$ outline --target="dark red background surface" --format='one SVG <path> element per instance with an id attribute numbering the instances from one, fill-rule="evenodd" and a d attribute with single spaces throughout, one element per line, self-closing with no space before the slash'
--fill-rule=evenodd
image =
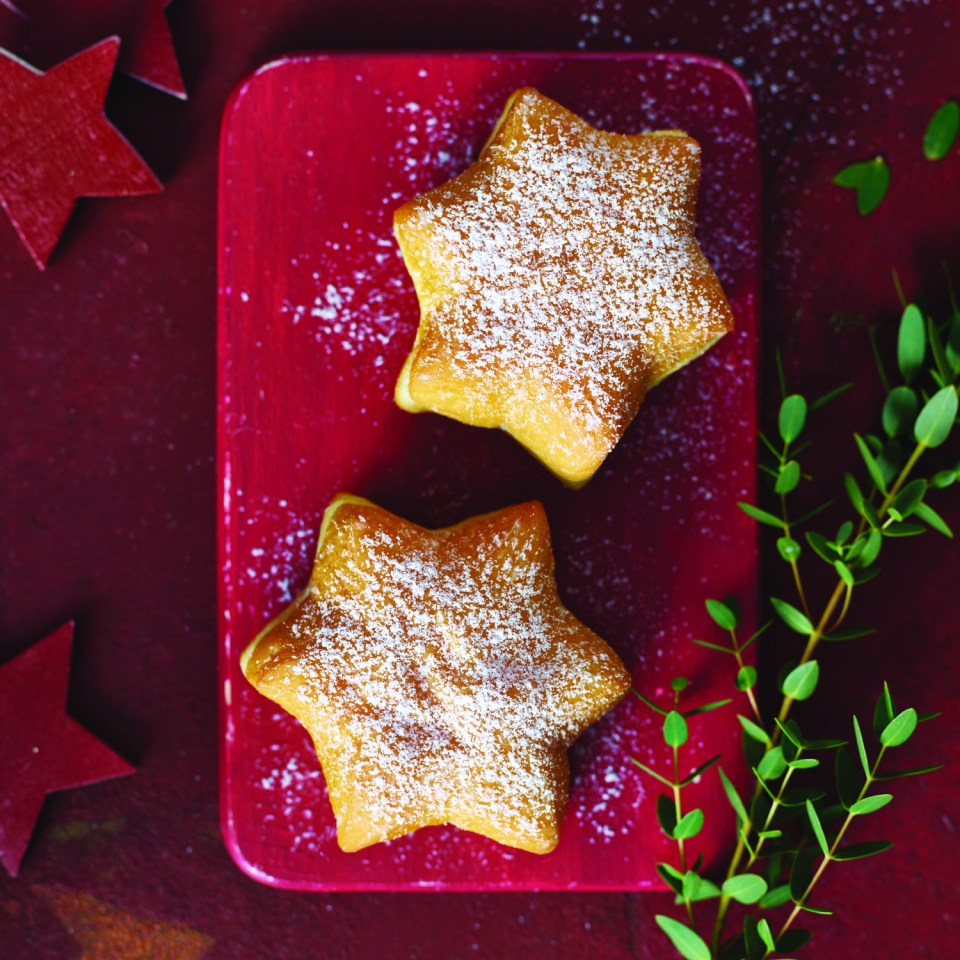
<path id="1" fill-rule="evenodd" d="M 49 799 L 18 880 L 0 879 L 0 954 L 4 959 L 130 956 L 145 937 L 156 956 L 257 957 L 669 957 L 651 918 L 668 904 L 658 895 L 298 895 L 260 888 L 233 867 L 219 837 L 216 788 L 214 393 L 216 151 L 220 115 L 231 87 L 261 61 L 294 48 L 683 48 L 727 58 L 743 72 L 756 96 L 763 153 L 766 263 L 763 319 L 767 396 L 773 396 L 772 349 L 783 346 L 792 384 L 810 393 L 852 377 L 858 388 L 820 420 L 814 482 L 824 488 L 854 461 L 848 435 L 876 410 L 880 392 L 869 361 L 864 320 L 890 321 L 899 310 L 889 271 L 896 266 L 909 296 L 922 287 L 943 302 L 942 261 L 960 278 L 960 149 L 936 165 L 923 160 L 919 146 L 928 117 L 944 98 L 960 95 L 958 4 L 895 2 L 857 16 L 859 2 L 795 3 L 783 12 L 761 3 L 621 5 L 599 1 L 263 2 L 177 0 L 169 12 L 191 100 L 185 104 L 124 79 L 115 82 L 108 112 L 167 184 L 163 196 L 82 203 L 47 274 L 38 274 L 8 225 L 0 223 L 0 498 L 0 659 L 8 659 L 70 617 L 78 619 L 70 703 L 74 716 L 140 767 L 136 776 Z M 960 564 L 956 544 L 928 537 L 899 544 L 880 582 L 860 595 L 854 614 L 882 627 L 879 636 L 830 652 L 817 709 L 805 711 L 810 729 L 843 732 L 852 709 L 867 712 L 881 680 L 889 677 L 901 701 L 946 713 L 917 736 L 914 758 L 952 763 L 945 772 L 900 784 L 895 802 L 866 829 L 899 841 L 885 858 L 829 870 L 820 902 L 840 908 L 838 918 L 815 921 L 817 958 L 953 956 L 960 952 L 956 913 L 957 679 Z M 852 195 L 829 184 L 839 166 L 884 152 L 894 173 L 889 197 L 868 220 L 856 216 Z M 60 924 L 72 907 L 98 919 L 94 934 Z M 75 890 L 139 919 L 140 925 L 91 906 Z M 960 526 L 957 495 L 939 501 L 949 521 Z"/>

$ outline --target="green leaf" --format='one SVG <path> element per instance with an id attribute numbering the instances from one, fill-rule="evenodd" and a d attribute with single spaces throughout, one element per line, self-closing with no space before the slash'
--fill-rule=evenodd
<path id="1" fill-rule="evenodd" d="M 883 535 L 890 538 L 902 538 L 920 535 L 927 531 L 921 524 L 903 522 L 899 522 L 891 525 L 883 530 Z"/>
<path id="2" fill-rule="evenodd" d="M 951 386 L 945 386 L 932 396 L 925 404 L 917 418 L 914 428 L 914 434 L 916 441 L 929 447 L 936 447 L 942 444 L 949 436 L 958 412 L 958 397 L 956 389 Z"/>
<path id="3" fill-rule="evenodd" d="M 789 885 L 785 884 L 780 886 L 769 889 L 759 902 L 760 909 L 773 909 L 784 904 L 790 900 L 790 890 Z"/>
<path id="4" fill-rule="evenodd" d="M 897 386 L 888 394 L 882 410 L 882 422 L 884 430 L 889 437 L 902 437 L 911 433 L 919 407 L 919 402 L 915 393 L 909 386 Z"/>
<path id="5" fill-rule="evenodd" d="M 686 876 L 668 863 L 658 863 L 656 867 L 657 872 L 667 885 L 671 887 L 678 895 L 681 894 L 685 877 Z"/>
<path id="6" fill-rule="evenodd" d="M 836 548 L 828 541 L 826 537 L 815 531 L 807 531 L 806 536 L 807 541 L 816 554 L 827 563 L 832 565 L 838 554 Z"/>
<path id="7" fill-rule="evenodd" d="M 855 582 L 853 573 L 843 561 L 839 560 L 834 561 L 834 567 L 840 578 L 847 587 L 853 587 Z"/>
<path id="8" fill-rule="evenodd" d="M 953 470 L 943 470 L 936 473 L 932 478 L 930 482 L 931 486 L 937 489 L 945 489 L 950 487 L 960 479 L 960 472 Z"/>
<path id="9" fill-rule="evenodd" d="M 735 652 L 731 648 L 722 646 L 711 642 L 698 639 L 693 639 L 692 642 L 697 645 L 714 651 L 735 656 Z"/>
<path id="10" fill-rule="evenodd" d="M 916 511 L 920 505 L 927 491 L 927 480 L 917 478 L 904 486 L 893 501 L 892 507 L 898 511 L 902 517 L 906 518 Z"/>
<path id="11" fill-rule="evenodd" d="M 926 333 L 924 319 L 920 309 L 914 304 L 910 304 L 905 307 L 899 326 L 897 349 L 897 358 L 900 372 L 909 384 L 922 369 L 926 350 Z"/>
<path id="12" fill-rule="evenodd" d="M 813 787 L 803 787 L 784 791 L 781 795 L 781 802 L 784 807 L 800 807 L 804 806 L 808 800 L 815 803 L 823 799 L 826 795 L 824 791 Z"/>
<path id="13" fill-rule="evenodd" d="M 892 848 L 893 843 L 888 841 L 869 841 L 850 845 L 836 851 L 833 855 L 833 859 L 839 862 L 856 860 L 876 855 Z"/>
<path id="14" fill-rule="evenodd" d="M 871 769 L 863 737 L 858 719 L 855 714 L 853 717 L 853 724 L 855 735 L 855 739 L 859 757 L 864 774 L 867 779 L 871 779 Z"/>
<path id="15" fill-rule="evenodd" d="M 663 716 L 667 715 L 668 711 L 654 703 L 634 688 L 633 692 L 646 706 Z"/>
<path id="16" fill-rule="evenodd" d="M 683 879 L 682 890 L 683 899 L 693 903 L 720 896 L 720 889 L 711 881 L 699 876 L 695 871 L 689 869 Z"/>
<path id="17" fill-rule="evenodd" d="M 824 857 L 830 857 L 829 848 L 820 819 L 812 802 L 808 799 L 805 804 L 807 815 L 809 820 L 818 844 Z"/>
<path id="18" fill-rule="evenodd" d="M 777 548 L 780 555 L 783 560 L 789 563 L 795 562 L 801 556 L 801 546 L 797 541 L 789 537 L 779 537 L 776 542 Z"/>
<path id="19" fill-rule="evenodd" d="M 777 943 L 777 948 L 778 952 L 786 954 L 796 952 L 803 948 L 812 938 L 812 931 L 801 928 L 793 927 L 779 936 Z"/>
<path id="20" fill-rule="evenodd" d="M 868 814 L 881 809 L 893 800 L 892 794 L 874 794 L 876 795 L 867 796 L 856 802 L 849 809 L 849 813 L 855 816 Z"/>
<path id="21" fill-rule="evenodd" d="M 862 569 L 871 566 L 876 560 L 879 554 L 882 544 L 882 535 L 877 529 L 871 529 L 863 535 L 865 538 L 863 547 L 860 551 L 857 561 L 857 566 Z"/>
<path id="22" fill-rule="evenodd" d="M 763 744 L 770 744 L 770 738 L 766 731 L 756 723 L 743 715 L 738 714 L 737 718 L 745 733 L 752 739 Z"/>
<path id="23" fill-rule="evenodd" d="M 757 926 L 758 934 L 769 952 L 775 952 L 776 946 L 767 918 L 762 918 L 758 922 Z"/>
<path id="24" fill-rule="evenodd" d="M 721 629 L 729 631 L 736 629 L 738 625 L 738 619 L 735 612 L 724 602 L 714 599 L 707 599 L 705 602 L 706 608 L 710 616 L 713 620 Z"/>
<path id="25" fill-rule="evenodd" d="M 775 485 L 775 492 L 778 494 L 787 494 L 795 490 L 799 483 L 801 476 L 801 471 L 799 463 L 795 460 L 790 460 L 780 466 Z"/>
<path id="26" fill-rule="evenodd" d="M 960 122 L 960 105 L 954 100 L 950 100 L 941 105 L 931 118 L 925 132 L 923 140 L 923 152 L 926 159 L 933 161 L 943 159 L 951 149 L 956 139 Z"/>
<path id="27" fill-rule="evenodd" d="M 951 381 L 951 365 L 948 359 L 943 342 L 938 329 L 932 317 L 927 317 L 927 333 L 936 369 L 935 379 L 939 379 L 939 385 L 945 385 Z"/>
<path id="28" fill-rule="evenodd" d="M 687 718 L 716 710 L 721 708 L 731 703 L 732 698 L 722 700 L 713 702 L 684 711 L 682 715 Z"/>
<path id="29" fill-rule="evenodd" d="M 822 916 L 832 916 L 834 911 L 826 909 L 813 907 L 805 903 L 800 909 L 811 914 Z"/>
<path id="30" fill-rule="evenodd" d="M 689 839 L 695 836 L 701 831 L 704 824 L 704 814 L 702 809 L 698 808 L 686 813 L 677 824 L 673 832 L 674 839 Z"/>
<path id="31" fill-rule="evenodd" d="M 783 835 L 781 830 L 777 829 L 758 832 L 757 837 L 765 839 L 775 839 L 780 837 Z"/>
<path id="32" fill-rule="evenodd" d="M 655 915 L 655 921 L 685 960 L 711 960 L 711 953 L 709 947 L 697 933 L 685 925 L 665 915 Z"/>
<path id="33" fill-rule="evenodd" d="M 673 789 L 674 784 L 669 780 L 652 769 L 634 758 L 630 757 L 630 761 L 644 772 L 669 788 Z"/>
<path id="34" fill-rule="evenodd" d="M 782 529 L 784 525 L 782 519 L 769 512 L 744 502 L 739 502 L 738 506 L 742 511 L 755 520 L 761 523 Z"/>
<path id="35" fill-rule="evenodd" d="M 878 781 L 886 781 L 904 778 L 912 776 L 923 775 L 943 769 L 944 763 L 908 769 L 901 771 L 879 775 L 874 778 Z"/>
<path id="36" fill-rule="evenodd" d="M 820 761 L 815 758 L 798 758 L 787 763 L 787 767 L 794 769 L 810 769 L 815 768 L 820 765 Z"/>
<path id="37" fill-rule="evenodd" d="M 798 748 L 803 747 L 804 745 L 799 729 L 795 721 L 791 720 L 786 723 L 781 722 L 778 717 L 775 721 L 785 737 Z"/>
<path id="38" fill-rule="evenodd" d="M 890 173 L 888 165 L 882 156 L 876 156 L 870 161 L 854 163 L 840 170 L 833 179 L 834 184 L 842 187 L 855 189 L 857 196 L 857 208 L 860 215 L 865 216 L 872 212 L 882 202 L 889 186 Z"/>
<path id="39" fill-rule="evenodd" d="M 734 875 L 723 882 L 721 890 L 723 894 L 743 904 L 752 904 L 758 902 L 767 891 L 768 886 L 764 878 L 756 874 L 747 874 Z"/>
<path id="40" fill-rule="evenodd" d="M 915 730 L 918 722 L 917 711 L 913 708 L 908 708 L 894 717 L 881 733 L 880 742 L 884 747 L 889 748 L 900 746 L 908 740 Z"/>
<path id="41" fill-rule="evenodd" d="M 807 403 L 804 397 L 798 394 L 792 394 L 783 400 L 780 407 L 778 425 L 781 438 L 788 445 L 796 440 L 804 429 L 807 413 Z"/>
<path id="42" fill-rule="evenodd" d="M 803 635 L 808 636 L 814 633 L 814 627 L 811 621 L 802 611 L 785 601 L 775 598 L 771 598 L 771 603 L 776 612 L 788 627 Z"/>
<path id="43" fill-rule="evenodd" d="M 876 702 L 874 711 L 872 728 L 875 736 L 878 740 L 883 730 L 893 719 L 897 712 L 889 689 L 889 685 L 885 682 L 881 693 Z"/>
<path id="44" fill-rule="evenodd" d="M 860 435 L 855 433 L 854 438 L 869 475 L 874 484 L 881 493 L 886 494 L 886 483 L 881 468 L 866 442 Z"/>
<path id="45" fill-rule="evenodd" d="M 813 751 L 836 749 L 842 746 L 845 746 L 847 742 L 839 739 L 817 739 L 805 741 L 804 745 L 805 749 Z"/>
<path id="46" fill-rule="evenodd" d="M 816 857 L 816 851 L 808 846 L 800 850 L 795 857 L 789 881 L 790 896 L 795 904 L 801 901 L 813 877 L 813 862 Z"/>
<path id="47" fill-rule="evenodd" d="M 918 519 L 922 520 L 926 523 L 933 529 L 952 540 L 953 534 L 951 529 L 939 514 L 931 507 L 925 503 L 921 503 L 915 509 L 914 514 Z"/>
<path id="48" fill-rule="evenodd" d="M 833 642 L 843 642 L 860 638 L 871 635 L 877 631 L 873 628 L 847 628 L 849 629 L 837 630 L 830 634 L 823 634 L 823 640 Z"/>
<path id="49" fill-rule="evenodd" d="M 774 621 L 772 619 L 765 622 L 740 648 L 741 652 L 745 651 L 753 643 L 765 632 L 771 627 Z"/>
<path id="50" fill-rule="evenodd" d="M 864 501 L 864 496 L 854 476 L 849 473 L 845 473 L 843 479 L 845 489 L 852 506 L 858 513 L 862 513 L 862 505 Z"/>
<path id="51" fill-rule="evenodd" d="M 676 807 L 672 798 L 662 794 L 657 797 L 656 807 L 657 819 L 662 830 L 666 836 L 672 838 L 677 824 L 676 811 Z"/>
<path id="52" fill-rule="evenodd" d="M 674 677 L 671 682 L 671 687 L 674 692 L 681 692 L 687 688 L 689 684 L 689 680 L 684 677 Z"/>
<path id="53" fill-rule="evenodd" d="M 748 665 L 740 669 L 737 674 L 735 683 L 738 690 L 744 691 L 754 687 L 757 681 L 757 671 L 755 667 Z"/>
<path id="54" fill-rule="evenodd" d="M 816 688 L 819 677 L 819 665 L 817 660 L 811 660 L 798 666 L 789 672 L 781 684 L 781 690 L 785 696 L 801 701 L 809 698 Z"/>
<path id="55" fill-rule="evenodd" d="M 862 788 L 863 782 L 858 773 L 851 755 L 846 749 L 841 748 L 836 751 L 835 766 L 836 781 L 839 799 L 844 808 L 848 810 L 856 802 Z"/>
<path id="56" fill-rule="evenodd" d="M 685 719 L 679 712 L 672 710 L 666 715 L 663 726 L 663 736 L 667 745 L 671 747 L 679 747 L 686 743 L 688 739 L 688 726 Z"/>
<path id="57" fill-rule="evenodd" d="M 732 783 L 721 768 L 718 769 L 719 774 L 724 791 L 728 801 L 737 815 L 741 824 L 747 823 L 749 819 L 746 809 L 740 797 Z"/>
<path id="58" fill-rule="evenodd" d="M 692 782 L 704 772 L 716 763 L 722 758 L 723 754 L 717 754 L 694 769 L 680 782 L 682 787 Z"/>
<path id="59" fill-rule="evenodd" d="M 763 780 L 768 781 L 778 779 L 786 771 L 786 762 L 784 757 L 782 748 L 778 746 L 766 752 L 759 764 L 757 770 L 759 775 Z"/>

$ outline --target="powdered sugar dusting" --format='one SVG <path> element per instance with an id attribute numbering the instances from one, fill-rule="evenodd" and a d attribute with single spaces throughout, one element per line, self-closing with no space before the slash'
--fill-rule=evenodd
<path id="1" fill-rule="evenodd" d="M 339 507 L 320 547 L 308 597 L 291 616 L 261 640 L 268 652 L 252 678 L 264 692 L 285 705 L 291 696 L 300 702 L 295 711 L 315 736 L 345 844 L 359 847 L 403 834 L 423 824 L 450 822 L 472 828 L 489 821 L 495 838 L 537 850 L 553 844 L 565 801 L 563 749 L 623 694 L 627 678 L 613 652 L 558 603 L 541 509 L 532 504 L 430 534 L 367 503 Z"/>
<path id="2" fill-rule="evenodd" d="M 729 307 L 693 236 L 692 199 L 699 169 L 699 145 L 684 136 L 624 137 L 596 130 L 531 89 L 521 92 L 495 140 L 464 176 L 413 201 L 398 213 L 396 229 L 421 300 L 423 338 L 411 371 L 410 396 L 430 409 L 489 425 L 500 423 L 543 456 L 597 464 L 615 443 L 635 413 L 647 385 L 699 354 L 731 325 Z"/>

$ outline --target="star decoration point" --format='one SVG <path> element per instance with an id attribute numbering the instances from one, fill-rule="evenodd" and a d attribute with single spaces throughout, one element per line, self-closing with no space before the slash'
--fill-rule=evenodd
<path id="1" fill-rule="evenodd" d="M 0 202 L 40 270 L 45 268 L 78 197 L 125 196 L 159 192 L 161 184 L 125 139 L 105 118 L 103 105 L 119 49 L 119 38 L 109 38 L 42 73 L 15 57 L 0 51 L 0 114 L 5 119 L 0 128 Z"/>
<path id="2" fill-rule="evenodd" d="M 262 632 L 241 659 L 244 673 L 257 689 L 298 718 L 312 737 L 325 774 L 342 849 L 351 851 L 431 825 L 449 823 L 531 852 L 546 853 L 556 845 L 568 787 L 567 748 L 585 728 L 614 706 L 630 686 L 630 677 L 612 649 L 564 607 L 558 596 L 546 516 L 539 503 L 522 504 L 438 530 L 426 530 L 358 497 L 338 497 L 326 511 L 310 586 L 292 606 Z"/>
<path id="3" fill-rule="evenodd" d="M 0 668 L 0 859 L 11 876 L 16 876 L 45 796 L 49 793 L 90 784 L 134 773 L 133 768 L 65 713 L 73 630 L 73 622 L 69 622 Z"/>

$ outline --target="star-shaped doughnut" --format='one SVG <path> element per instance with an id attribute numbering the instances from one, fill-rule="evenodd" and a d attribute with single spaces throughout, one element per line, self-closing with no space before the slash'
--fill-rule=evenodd
<path id="1" fill-rule="evenodd" d="M 449 823 L 531 852 L 547 853 L 556 846 L 568 789 L 569 771 L 566 749 L 582 731 L 620 701 L 631 679 L 614 651 L 567 610 L 558 598 L 548 524 L 541 504 L 532 501 L 431 532 L 365 500 L 342 494 L 331 503 L 323 518 L 315 564 L 308 588 L 245 650 L 240 665 L 254 687 L 299 719 L 313 739 L 326 779 L 341 848 L 349 852 L 411 832 L 423 826 Z"/>
<path id="2" fill-rule="evenodd" d="M 679 131 L 625 135 L 601 132 L 531 87 L 514 93 L 478 160 L 458 177 L 409 201 L 395 212 L 394 230 L 420 302 L 421 316 L 415 342 L 397 383 L 396 400 L 405 410 L 437 412 L 473 425 L 504 428 L 569 485 L 579 487 L 591 477 L 622 436 L 650 387 L 703 352 L 734 325 L 722 287 L 694 237 L 700 144 Z"/>

